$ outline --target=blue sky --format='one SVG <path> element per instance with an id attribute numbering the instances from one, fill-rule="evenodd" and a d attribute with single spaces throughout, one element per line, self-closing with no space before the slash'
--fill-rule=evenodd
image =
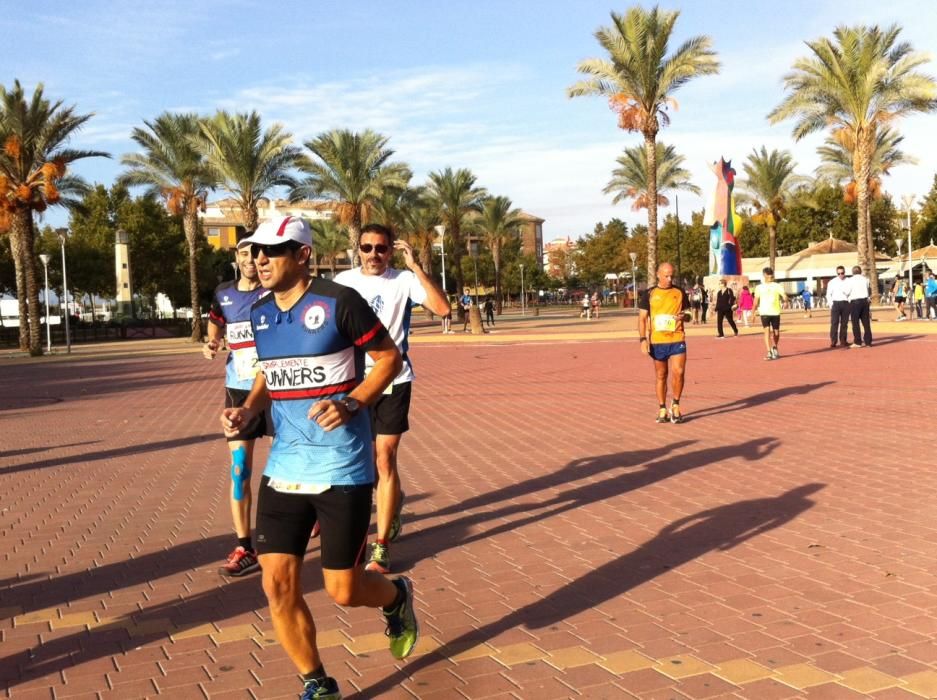
<path id="1" fill-rule="evenodd" d="M 472 168 L 479 184 L 545 219 L 544 239 L 589 233 L 596 222 L 617 216 L 633 224 L 647 218 L 601 193 L 622 148 L 640 143 L 641 135 L 622 132 L 603 98 L 566 99 L 565 88 L 577 80 L 577 61 L 602 54 L 592 34 L 609 20 L 609 10 L 624 11 L 629 5 L 587 0 L 496 0 L 313 2 L 172 2 L 130 3 L 114 1 L 26 4 L 0 18 L 0 33 L 4 38 L 2 85 L 19 78 L 29 89 L 43 81 L 48 96 L 96 114 L 71 145 L 110 151 L 115 159 L 78 162 L 75 171 L 89 180 L 110 184 L 120 170 L 119 155 L 133 150 L 129 130 L 165 110 L 210 113 L 218 108 L 259 111 L 268 122 L 280 121 L 302 142 L 331 127 L 371 128 L 389 136 L 399 159 L 410 163 L 418 183 L 431 171 L 448 166 Z M 720 0 L 661 5 L 681 12 L 673 47 L 691 35 L 709 34 L 722 63 L 720 75 L 698 79 L 675 94 L 680 107 L 659 137 L 682 154 L 706 198 L 714 181 L 707 164 L 723 156 L 740 166 L 754 147 L 791 148 L 803 174 L 813 174 L 822 135 L 793 143 L 790 122 L 771 127 L 764 116 L 782 99 L 781 77 L 805 50 L 803 41 L 827 35 L 840 23 L 899 23 L 916 50 L 933 52 L 937 41 L 937 12 L 910 0 L 779 2 Z M 937 170 L 937 153 L 930 147 L 937 116 L 917 116 L 898 123 L 908 151 L 919 159 L 918 165 L 897 168 L 884 184 L 894 196 L 926 193 Z M 702 198 L 680 194 L 681 219 L 703 206 Z M 63 213 L 49 212 L 53 225 L 66 221 Z M 937 76 L 937 63 L 927 69 Z"/>

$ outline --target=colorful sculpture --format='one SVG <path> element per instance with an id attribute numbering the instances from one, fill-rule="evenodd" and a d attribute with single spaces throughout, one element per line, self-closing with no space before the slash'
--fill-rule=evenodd
<path id="1" fill-rule="evenodd" d="M 721 158 L 718 162 L 713 162 L 712 169 L 717 178 L 716 189 L 705 212 L 704 223 L 710 227 L 710 242 L 709 247 L 710 275 L 742 275 L 740 247 L 736 235 L 741 231 L 741 219 L 735 212 L 735 202 L 733 193 L 735 172 L 730 163 Z"/>

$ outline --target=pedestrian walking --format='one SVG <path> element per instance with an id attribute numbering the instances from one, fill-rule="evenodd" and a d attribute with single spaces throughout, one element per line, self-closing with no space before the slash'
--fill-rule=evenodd
<path id="1" fill-rule="evenodd" d="M 494 311 L 494 303 L 491 297 L 488 295 L 484 304 L 485 317 L 487 325 L 492 328 L 495 324 Z"/>
<path id="2" fill-rule="evenodd" d="M 826 294 L 827 305 L 830 309 L 830 348 L 847 347 L 847 330 L 850 314 L 849 301 L 850 285 L 845 276 L 845 270 L 844 266 L 837 266 L 836 271 L 836 276 L 827 283 Z"/>
<path id="3" fill-rule="evenodd" d="M 739 294 L 738 308 L 741 320 L 746 328 L 750 326 L 751 319 L 754 305 L 753 298 L 748 285 L 746 283 L 742 288 Z"/>
<path id="4" fill-rule="evenodd" d="M 937 279 L 934 272 L 929 272 L 924 291 L 926 304 L 925 314 L 925 318 L 929 320 L 937 320 Z"/>
<path id="5" fill-rule="evenodd" d="M 855 265 L 852 269 L 852 276 L 848 279 L 850 317 L 852 322 L 853 341 L 852 348 L 871 347 L 872 343 L 872 336 L 870 318 L 870 285 L 868 280 L 862 273 L 861 267 Z"/>
<path id="6" fill-rule="evenodd" d="M 905 280 L 901 277 L 897 277 L 893 286 L 893 292 L 895 308 L 898 314 L 895 321 L 904 321 L 908 319 L 905 311 L 905 306 L 907 295 L 907 289 Z"/>
<path id="7" fill-rule="evenodd" d="M 733 337 L 738 336 L 738 329 L 734 320 L 733 315 L 736 308 L 736 299 L 733 290 L 728 287 L 726 279 L 722 278 L 719 283 L 719 288 L 716 294 L 715 305 L 717 316 L 717 338 L 724 338 L 724 321 L 728 321 L 733 333 Z"/>
<path id="8" fill-rule="evenodd" d="M 923 318 L 924 285 L 919 282 L 914 284 L 914 302 L 917 318 L 919 320 Z"/>

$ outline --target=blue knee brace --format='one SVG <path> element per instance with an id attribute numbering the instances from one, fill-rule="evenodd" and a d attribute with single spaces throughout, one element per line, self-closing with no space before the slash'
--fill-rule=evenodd
<path id="1" fill-rule="evenodd" d="M 242 501 L 245 495 L 244 485 L 249 483 L 251 475 L 251 470 L 246 466 L 247 456 L 247 452 L 246 447 L 242 446 L 235 449 L 232 453 L 232 460 L 231 475 L 233 486 L 233 497 L 235 501 Z"/>

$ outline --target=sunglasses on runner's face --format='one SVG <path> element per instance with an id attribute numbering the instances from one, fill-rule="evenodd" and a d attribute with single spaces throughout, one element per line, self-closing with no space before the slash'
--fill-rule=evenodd
<path id="1" fill-rule="evenodd" d="M 388 253 L 389 247 L 385 244 L 378 244 L 374 245 L 366 243 L 359 245 L 360 249 L 363 253 L 368 254 L 372 252 L 372 250 L 381 255 Z"/>
<path id="2" fill-rule="evenodd" d="M 298 245 L 292 241 L 279 244 L 252 244 L 250 247 L 251 257 L 256 259 L 259 255 L 262 251 L 265 257 L 270 258 L 281 257 L 291 253 L 297 249 Z"/>

